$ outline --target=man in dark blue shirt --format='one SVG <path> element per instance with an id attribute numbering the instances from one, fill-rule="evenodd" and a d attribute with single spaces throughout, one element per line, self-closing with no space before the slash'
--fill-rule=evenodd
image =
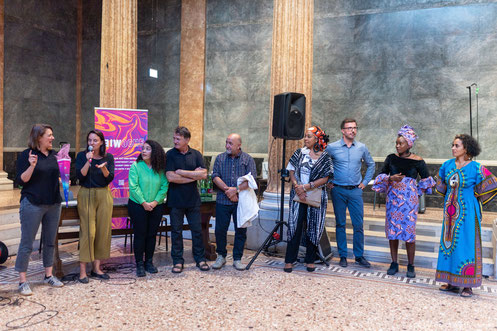
<path id="1" fill-rule="evenodd" d="M 174 134 L 174 148 L 170 150 L 166 153 L 166 176 L 170 184 L 167 196 L 167 206 L 171 208 L 170 216 L 171 224 L 171 243 L 172 241 L 171 255 L 173 262 L 172 273 L 182 273 L 184 261 L 183 256 L 183 244 L 182 229 L 184 217 L 186 215 L 192 234 L 192 246 L 193 254 L 197 267 L 202 271 L 208 271 L 210 268 L 205 261 L 205 253 L 201 231 L 201 221 L 200 206 L 201 202 L 196 181 L 207 178 L 207 172 L 200 152 L 190 148 L 188 144 L 190 140 L 191 135 L 189 131 L 186 127 L 177 127 Z"/>
<path id="2" fill-rule="evenodd" d="M 363 207 L 362 191 L 367 185 L 372 178 L 375 170 L 375 163 L 365 145 L 355 140 L 358 128 L 356 119 L 346 118 L 341 122 L 342 139 L 328 145 L 325 151 L 331 156 L 334 170 L 334 177 L 332 187 L 332 200 L 336 222 L 336 235 L 338 250 L 340 257 L 340 266 L 347 267 L 346 211 L 348 207 L 353 227 L 353 250 L 357 264 L 369 268 L 370 264 L 364 257 Z M 361 174 L 361 170 L 362 162 L 366 163 L 367 167 L 366 174 L 363 180 Z"/>
<path id="3" fill-rule="evenodd" d="M 237 221 L 238 191 L 248 189 L 248 184 L 246 181 L 237 187 L 237 179 L 250 173 L 255 179 L 257 175 L 254 159 L 251 156 L 241 150 L 241 137 L 234 133 L 229 135 L 226 141 L 226 152 L 218 155 L 215 161 L 212 175 L 213 181 L 217 185 L 216 216 L 215 232 L 216 240 L 216 251 L 218 255 L 216 262 L 212 265 L 213 269 L 221 269 L 226 262 L 227 249 L 226 251 L 227 233 L 232 215 L 235 228 L 235 235 L 233 253 L 233 266 L 238 270 L 244 270 L 245 266 L 241 262 L 241 260 L 246 239 L 246 228 L 238 228 Z"/>

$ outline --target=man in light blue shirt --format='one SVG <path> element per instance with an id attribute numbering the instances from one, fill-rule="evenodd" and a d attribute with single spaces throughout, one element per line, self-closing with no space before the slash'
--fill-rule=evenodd
<path id="1" fill-rule="evenodd" d="M 364 214 L 362 194 L 363 190 L 374 175 L 375 167 L 375 163 L 370 154 L 367 148 L 364 144 L 354 140 L 356 136 L 358 128 L 356 119 L 346 118 L 341 122 L 342 139 L 328 145 L 325 151 L 331 156 L 333 162 L 334 172 L 334 177 L 332 185 L 332 200 L 336 222 L 336 235 L 338 250 L 340 257 L 339 265 L 343 267 L 347 267 L 346 213 L 348 207 L 353 227 L 353 250 L 355 258 L 357 264 L 369 268 L 371 264 L 363 257 L 364 247 L 364 242 L 363 219 Z M 361 175 L 361 171 L 362 161 L 368 166 L 364 180 Z"/>

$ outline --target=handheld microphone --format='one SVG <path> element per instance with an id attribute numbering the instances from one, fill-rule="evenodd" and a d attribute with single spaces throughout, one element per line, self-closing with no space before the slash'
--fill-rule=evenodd
<path id="1" fill-rule="evenodd" d="M 89 146 L 88 149 L 89 152 L 92 152 L 93 150 L 93 146 Z M 92 160 L 90 157 L 89 162 L 91 165 Z"/>

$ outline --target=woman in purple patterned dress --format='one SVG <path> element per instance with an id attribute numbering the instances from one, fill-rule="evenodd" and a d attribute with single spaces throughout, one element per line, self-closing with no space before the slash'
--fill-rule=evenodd
<path id="1" fill-rule="evenodd" d="M 416 236 L 415 231 L 419 203 L 418 196 L 426 191 L 429 195 L 435 182 L 429 174 L 426 164 L 421 157 L 410 152 L 414 142 L 418 138 L 412 127 L 405 125 L 398 132 L 396 143 L 397 153 L 388 155 L 380 173 L 376 178 L 372 189 L 377 192 L 387 193 L 386 202 L 386 217 L 385 228 L 386 236 L 389 240 L 392 262 L 387 272 L 389 276 L 397 273 L 399 269 L 398 260 L 398 252 L 399 240 L 405 241 L 408 258 L 407 277 L 411 278 L 415 277 L 414 261 Z M 416 181 L 418 174 L 421 179 L 418 184 Z"/>

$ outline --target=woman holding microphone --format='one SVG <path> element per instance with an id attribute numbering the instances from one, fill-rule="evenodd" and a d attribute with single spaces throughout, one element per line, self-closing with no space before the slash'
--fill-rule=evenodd
<path id="1" fill-rule="evenodd" d="M 88 283 L 88 279 L 86 271 L 86 263 L 93 262 L 93 267 L 90 276 L 95 278 L 106 279 L 111 278 L 101 270 L 101 260 L 109 258 L 110 254 L 111 234 L 111 221 L 113 206 L 113 200 L 110 190 L 108 186 L 112 181 L 114 177 L 114 159 L 111 153 L 106 153 L 105 139 L 102 132 L 98 130 L 91 130 L 87 136 L 87 146 L 86 150 L 78 153 L 76 160 L 76 170 L 78 179 L 81 186 L 77 197 L 80 220 L 80 272 L 79 281 L 84 284 Z"/>
<path id="2" fill-rule="evenodd" d="M 128 204 L 128 210 L 133 226 L 135 236 L 134 241 L 134 252 L 136 264 L 136 275 L 139 277 L 145 277 L 145 271 L 151 273 L 158 273 L 157 269 L 153 264 L 153 257 L 155 248 L 157 231 L 163 214 L 163 205 L 167 192 L 169 184 L 165 174 L 165 167 L 166 155 L 161 145 L 155 141 L 148 140 L 143 144 L 141 153 L 131 167 L 129 173 L 129 190 L 130 196 Z"/>

